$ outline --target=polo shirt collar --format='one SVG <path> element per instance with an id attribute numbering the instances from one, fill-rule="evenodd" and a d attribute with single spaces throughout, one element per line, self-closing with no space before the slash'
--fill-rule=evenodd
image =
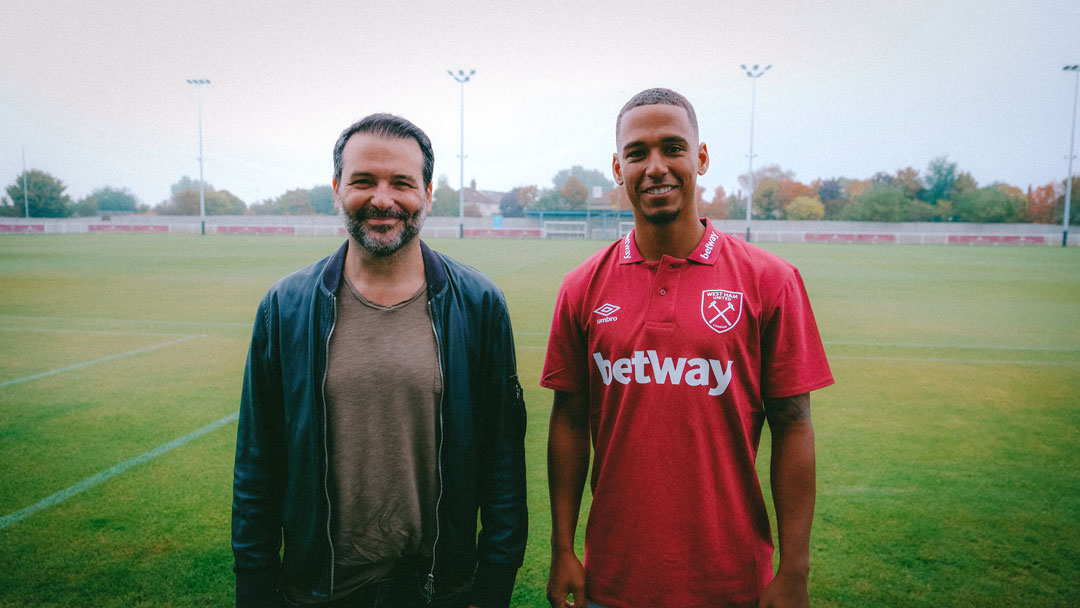
<path id="1" fill-rule="evenodd" d="M 721 234 L 711 223 L 706 217 L 703 221 L 705 228 L 702 238 L 693 252 L 688 256 L 688 260 L 707 265 L 714 265 L 719 256 L 721 244 Z"/>
<path id="2" fill-rule="evenodd" d="M 693 252 L 688 256 L 687 260 L 707 265 L 714 265 L 719 256 L 719 251 L 721 244 L 721 233 L 717 231 L 707 218 L 702 220 L 705 228 L 702 238 Z M 619 247 L 619 264 L 630 264 L 644 261 L 644 258 L 638 249 L 634 238 L 635 230 L 632 230 L 622 238 Z"/>

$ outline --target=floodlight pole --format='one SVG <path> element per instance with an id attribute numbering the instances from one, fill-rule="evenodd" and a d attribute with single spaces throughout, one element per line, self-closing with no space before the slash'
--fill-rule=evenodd
<path id="1" fill-rule="evenodd" d="M 767 65 L 759 70 L 759 65 L 756 64 L 749 68 L 745 65 L 740 65 L 740 67 L 752 81 L 752 96 L 750 130 L 749 169 L 748 175 L 749 189 L 746 212 L 746 242 L 750 242 L 751 238 L 751 224 L 752 198 L 754 189 L 753 162 L 754 118 L 756 98 L 756 80 L 772 67 L 771 64 Z"/>
<path id="2" fill-rule="evenodd" d="M 1072 168 L 1074 156 L 1074 148 L 1076 124 L 1077 106 L 1077 96 L 1080 91 L 1080 65 L 1068 65 L 1063 68 L 1064 71 L 1073 72 L 1076 78 L 1074 86 L 1074 103 L 1072 117 L 1072 126 L 1070 132 L 1070 149 L 1068 159 L 1068 178 L 1066 184 L 1066 192 L 1064 205 L 1063 230 L 1063 237 L 1062 246 L 1067 247 L 1068 232 L 1070 217 L 1070 211 L 1072 184 Z"/>
<path id="3" fill-rule="evenodd" d="M 22 147 L 23 171 L 23 181 L 24 203 L 24 208 L 26 217 L 29 218 L 30 216 L 28 204 L 27 181 L 27 174 L 25 150 L 25 146 Z"/>
<path id="4" fill-rule="evenodd" d="M 464 161 L 465 157 L 464 152 L 464 87 L 465 83 L 470 81 L 471 77 L 475 74 L 475 69 L 471 70 L 467 73 L 463 70 L 459 69 L 456 74 L 450 70 L 446 72 L 456 81 L 460 84 L 460 130 L 460 179 L 459 202 L 459 238 L 463 238 L 464 232 Z"/>
<path id="5" fill-rule="evenodd" d="M 200 194 L 200 210 L 201 234 L 205 236 L 206 232 L 205 227 L 205 196 L 204 191 L 205 187 L 203 169 L 203 148 L 202 125 L 201 96 L 201 86 L 210 84 L 212 82 L 207 79 L 187 79 L 187 83 L 195 85 L 197 89 L 198 107 L 199 150 L 199 164 L 200 170 L 199 174 Z"/>

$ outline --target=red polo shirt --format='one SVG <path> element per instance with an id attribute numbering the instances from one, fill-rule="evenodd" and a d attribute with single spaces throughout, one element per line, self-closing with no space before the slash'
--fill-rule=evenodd
<path id="1" fill-rule="evenodd" d="M 588 393 L 595 458 L 591 478 L 593 500 L 586 531 L 585 564 L 590 600 L 604 606 L 703 606 L 755 605 L 760 591 L 772 577 L 772 536 L 754 464 L 764 417 L 762 397 L 785 397 L 812 391 L 833 382 L 802 280 L 796 268 L 776 256 L 720 232 L 706 221 L 702 240 L 688 259 L 664 258 L 647 263 L 637 249 L 632 233 L 596 254 L 566 276 L 557 299 L 541 385 L 554 390 Z"/>

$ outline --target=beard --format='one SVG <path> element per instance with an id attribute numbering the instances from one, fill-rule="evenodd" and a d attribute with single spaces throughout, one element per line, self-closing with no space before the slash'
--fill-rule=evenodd
<path id="1" fill-rule="evenodd" d="M 678 217 L 681 210 L 679 207 L 673 210 L 664 210 L 654 211 L 650 213 L 643 213 L 644 219 L 654 225 L 666 225 L 671 223 Z"/>
<path id="2" fill-rule="evenodd" d="M 411 214 L 398 206 L 388 209 L 380 209 L 366 204 L 352 213 L 342 210 L 346 229 L 359 245 L 375 257 L 385 257 L 393 254 L 418 236 L 426 217 L 426 205 Z M 399 227 L 392 226 L 371 228 L 363 223 L 368 219 L 388 219 L 389 218 L 399 219 L 404 223 Z"/>

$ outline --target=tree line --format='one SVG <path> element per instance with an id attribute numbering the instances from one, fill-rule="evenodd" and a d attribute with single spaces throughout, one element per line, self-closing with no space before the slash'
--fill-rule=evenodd
<path id="1" fill-rule="evenodd" d="M 957 164 L 941 156 L 930 162 L 924 174 L 909 166 L 892 173 L 880 172 L 867 179 L 832 178 L 815 180 L 807 184 L 795 179 L 794 173 L 773 165 L 754 172 L 752 203 L 752 217 L 760 219 L 875 221 L 892 222 L 1059 223 L 1063 220 L 1065 183 L 1050 183 L 1027 191 L 1001 182 L 980 186 L 970 173 L 958 171 Z M 703 215 L 719 218 L 742 219 L 746 214 L 746 197 L 741 192 L 727 196 L 722 187 L 717 189 L 711 201 L 700 201 Z M 1080 177 L 1073 177 L 1074 191 L 1070 214 L 1070 225 L 1080 221 L 1076 190 Z M 739 177 L 740 186 L 749 191 L 749 181 L 746 174 Z"/>
<path id="2" fill-rule="evenodd" d="M 739 175 L 739 191 L 729 194 L 719 186 L 706 201 L 704 188 L 699 187 L 696 197 L 700 215 L 718 219 L 745 219 L 748 192 L 753 184 L 751 217 L 758 219 L 874 221 L 895 222 L 1061 223 L 1064 211 L 1065 181 L 1024 190 L 998 181 L 981 187 L 970 173 L 959 171 L 956 164 L 941 156 L 931 161 L 923 173 L 909 166 L 892 173 L 880 172 L 867 179 L 833 178 L 799 182 L 793 172 L 772 164 L 754 171 L 752 183 L 748 174 Z M 125 188 L 105 186 L 74 202 L 60 179 L 37 169 L 19 174 L 0 199 L 0 216 L 25 216 L 27 206 L 31 217 L 62 217 L 136 213 L 167 215 L 199 215 L 199 186 L 203 187 L 206 215 L 287 215 L 336 214 L 333 190 L 329 185 L 299 188 L 249 204 L 227 191 L 185 176 L 171 186 L 169 198 L 150 207 Z M 548 188 L 527 184 L 496 195 L 500 212 L 506 217 L 521 217 L 529 210 L 579 210 L 602 207 L 631 208 L 626 193 L 601 171 L 575 166 L 555 173 Z M 440 175 L 433 193 L 432 215 L 458 216 L 461 192 L 453 188 L 445 175 Z M 1080 224 L 1080 176 L 1074 177 L 1070 224 Z M 466 216 L 481 216 L 477 203 L 471 202 L 465 207 Z M 597 188 L 603 193 L 599 199 L 591 195 Z"/>

